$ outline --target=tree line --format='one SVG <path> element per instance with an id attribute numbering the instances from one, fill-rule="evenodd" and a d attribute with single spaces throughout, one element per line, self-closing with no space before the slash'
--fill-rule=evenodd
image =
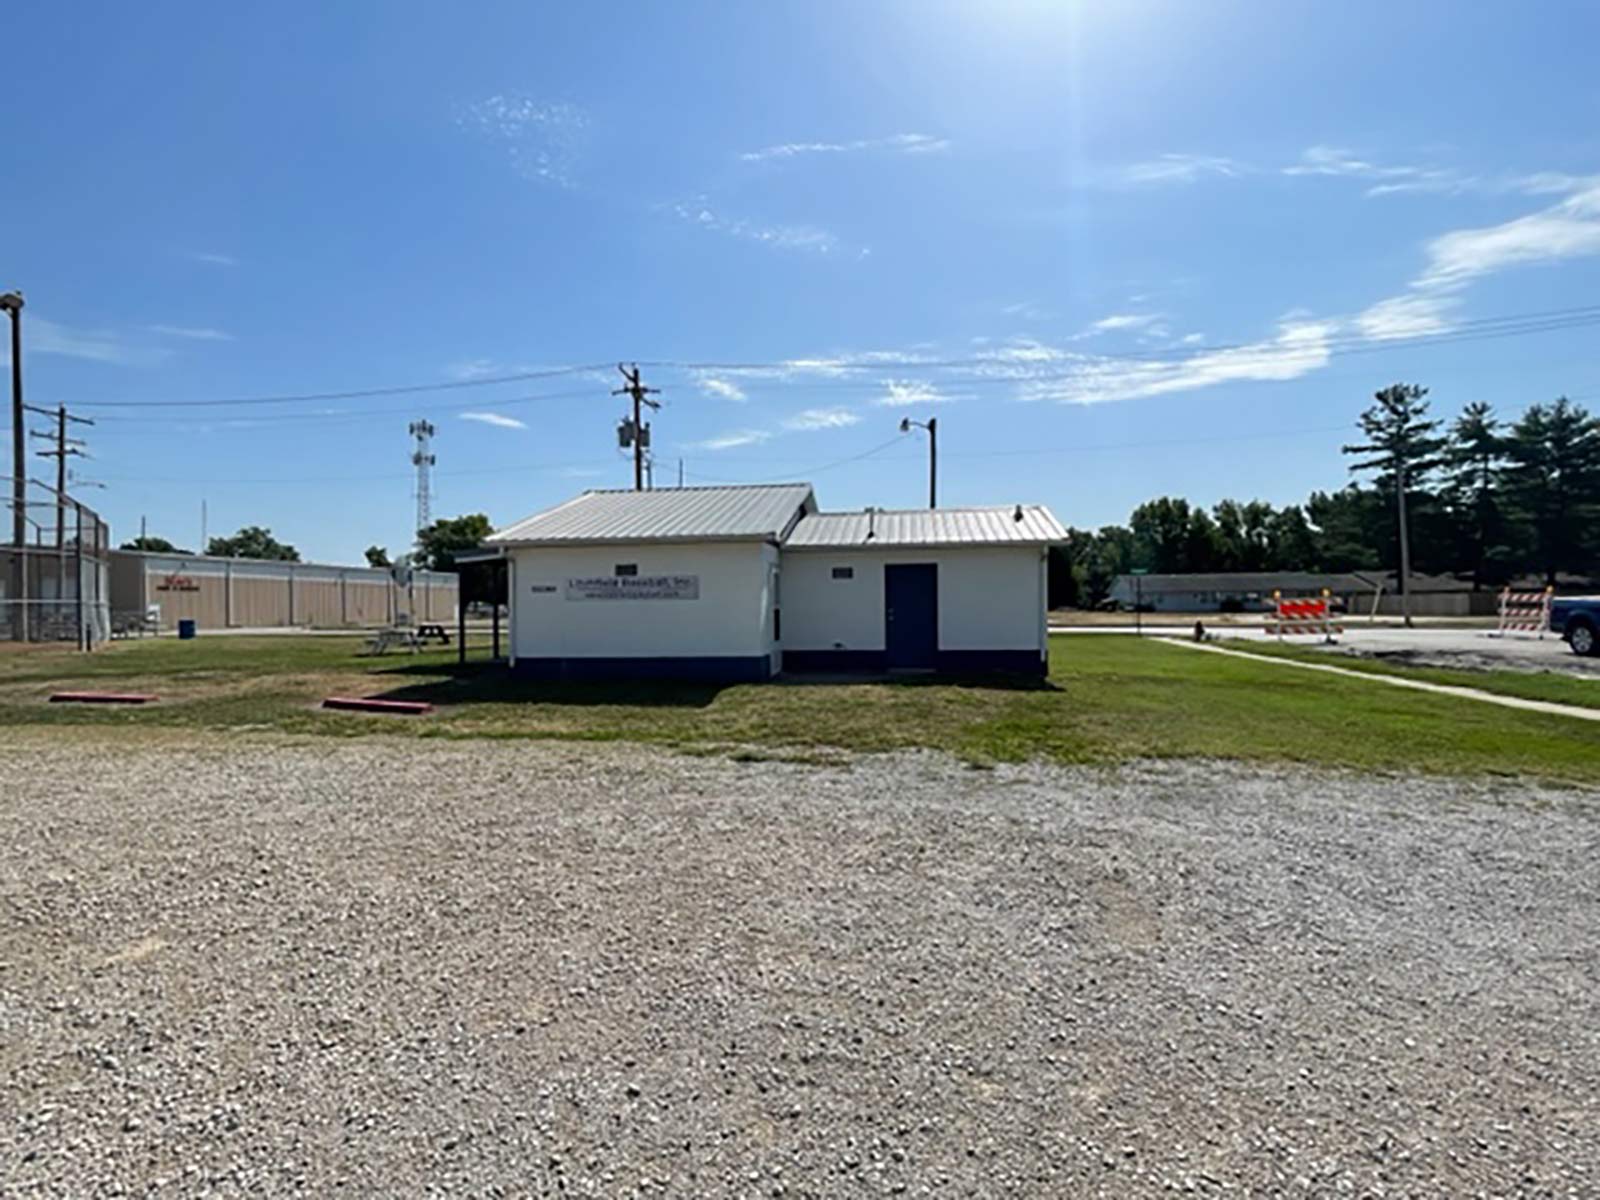
<path id="1" fill-rule="evenodd" d="M 1396 570 L 1401 562 L 1398 512 L 1403 501 L 1409 529 L 1411 571 L 1459 576 L 1484 589 L 1527 577 L 1554 584 L 1559 577 L 1589 576 L 1600 553 L 1600 420 L 1566 397 L 1532 405 L 1513 421 L 1503 420 L 1486 402 L 1469 403 L 1450 425 L 1431 416 L 1425 387 L 1397 383 L 1380 391 L 1358 422 L 1365 441 L 1343 448 L 1358 479 L 1340 490 L 1312 492 L 1304 503 L 1277 507 L 1263 501 L 1222 500 L 1209 510 L 1178 497 L 1153 498 L 1134 509 L 1127 523 L 1093 531 L 1074 528 L 1051 562 L 1052 604 L 1091 607 L 1106 599 L 1116 576 L 1137 568 L 1157 573 Z"/>
<path id="2" fill-rule="evenodd" d="M 455 554 L 480 546 L 493 530 L 486 514 L 476 513 L 453 518 L 440 518 L 427 528 L 419 531 L 416 551 L 405 558 L 413 567 L 433 571 L 451 571 L 455 569 Z M 266 526 L 246 526 L 230 537 L 211 537 L 204 553 L 213 556 L 277 561 L 300 562 L 301 557 L 295 546 L 277 540 Z M 193 552 L 156 535 L 142 535 L 121 544 L 120 549 L 185 555 Z M 372 568 L 389 568 L 392 564 L 386 548 L 373 544 L 364 551 L 365 561 Z"/>

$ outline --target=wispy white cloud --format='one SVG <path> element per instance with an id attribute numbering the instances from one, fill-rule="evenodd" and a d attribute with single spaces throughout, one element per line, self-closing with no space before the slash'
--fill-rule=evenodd
<path id="1" fill-rule="evenodd" d="M 1396 295 L 1371 305 L 1355 317 L 1355 326 L 1365 336 L 1373 340 L 1385 340 L 1421 336 L 1448 331 L 1452 326 L 1448 313 L 1457 303 L 1454 297 L 1423 292 Z"/>
<path id="2" fill-rule="evenodd" d="M 1460 306 L 1462 294 L 1476 280 L 1515 267 L 1551 265 L 1572 259 L 1600 255 L 1600 179 L 1587 179 L 1586 186 L 1544 209 L 1495 225 L 1451 230 L 1432 239 L 1424 246 L 1425 266 L 1403 292 L 1375 303 L 1355 318 L 1355 325 L 1365 336 L 1377 340 L 1442 333 L 1454 328 L 1453 313 Z M 1540 186 L 1554 188 L 1554 180 Z"/>
<path id="3" fill-rule="evenodd" d="M 996 364 L 1008 367 L 1044 364 L 1060 361 L 1068 357 L 1067 352 L 1031 338 L 1014 337 L 984 357 Z"/>
<path id="4" fill-rule="evenodd" d="M 119 333 L 78 329 L 29 312 L 24 325 L 24 351 L 123 366 L 151 366 L 167 360 L 172 353 L 169 348 L 150 344 L 148 339 L 133 340 Z M 10 364 L 9 340 L 0 336 L 0 362 Z"/>
<path id="5" fill-rule="evenodd" d="M 716 213 L 703 200 L 693 203 L 672 205 L 671 212 L 701 229 L 789 251 L 831 255 L 839 249 L 839 240 L 833 233 L 815 226 L 788 224 L 767 224 L 742 218 L 733 218 Z"/>
<path id="6" fill-rule="evenodd" d="M 1371 196 L 1420 192 L 1455 193 L 1479 186 L 1480 181 L 1453 168 L 1433 165 L 1384 164 L 1361 157 L 1343 148 L 1321 145 L 1306 149 L 1297 162 L 1280 168 L 1281 174 L 1288 176 L 1344 177 L 1372 181 L 1366 193 Z"/>
<path id="7" fill-rule="evenodd" d="M 508 369 L 487 358 L 478 358 L 450 364 L 446 373 L 456 380 L 467 381 L 491 377 L 506 373 Z"/>
<path id="8" fill-rule="evenodd" d="M 1003 315 L 1017 317 L 1027 321 L 1042 321 L 1051 319 L 1052 313 L 1042 306 L 1030 301 L 1024 301 L 1004 305 L 1000 310 Z"/>
<path id="9" fill-rule="evenodd" d="M 769 431 L 757 429 L 740 429 L 695 442 L 688 443 L 688 448 L 713 452 L 762 443 L 770 440 L 772 435 Z"/>
<path id="10" fill-rule="evenodd" d="M 193 327 L 156 324 L 146 327 L 152 332 L 166 336 L 199 341 L 234 341 L 234 335 L 225 331 L 208 327 Z"/>
<path id="11" fill-rule="evenodd" d="M 859 414 L 847 408 L 839 407 L 806 409 L 786 419 L 783 423 L 785 428 L 792 431 L 808 431 L 846 427 L 858 424 L 862 419 Z"/>
<path id="12" fill-rule="evenodd" d="M 930 382 L 917 380 L 885 380 L 883 384 L 885 391 L 874 400 L 879 405 L 889 407 L 905 407 L 949 403 L 953 399 L 941 391 L 939 387 Z"/>
<path id="13" fill-rule="evenodd" d="M 1337 322 L 1304 318 L 1285 318 L 1273 338 L 1250 344 L 1167 360 L 1138 361 L 1091 355 L 1068 356 L 1068 368 L 1045 379 L 1021 380 L 1020 398 L 1072 404 L 1091 404 L 1178 393 L 1237 382 L 1293 380 L 1325 366 L 1330 357 L 1329 339 L 1339 326 Z"/>
<path id="14" fill-rule="evenodd" d="M 1123 331 L 1138 331 L 1157 327 L 1163 318 L 1160 314 L 1144 313 L 1110 314 L 1090 324 L 1084 332 L 1087 335 Z"/>
<path id="15" fill-rule="evenodd" d="M 1229 157 L 1197 154 L 1173 153 L 1160 155 L 1156 158 L 1126 165 L 1113 174 L 1117 182 L 1132 185 L 1190 184 L 1209 177 L 1233 178 L 1246 173 L 1251 169 Z"/>
<path id="16" fill-rule="evenodd" d="M 883 151 L 904 154 L 924 154 L 939 153 L 950 149 L 949 139 L 918 133 L 903 133 L 887 137 L 860 139 L 838 142 L 794 142 L 777 144 L 741 154 L 740 159 L 747 162 L 790 159 L 806 156 L 844 154 L 872 151 Z"/>
<path id="17" fill-rule="evenodd" d="M 521 420 L 504 414 L 489 411 L 466 411 L 458 414 L 460 419 L 475 422 L 506 429 L 527 429 L 526 423 Z"/>
<path id="18" fill-rule="evenodd" d="M 215 252 L 183 251 L 183 256 L 193 261 L 210 265 L 226 267 L 235 267 L 239 266 L 239 260 L 231 255 Z"/>
<path id="19" fill-rule="evenodd" d="M 1515 266 L 1549 263 L 1600 253 L 1600 185 L 1590 186 L 1543 210 L 1496 225 L 1451 231 L 1436 238 L 1427 246 L 1428 266 L 1414 286 L 1428 288 L 1456 286 L 1487 274 Z"/>
<path id="20" fill-rule="evenodd" d="M 1095 176 L 1100 182 L 1121 185 L 1192 184 L 1206 178 L 1242 178 L 1273 174 L 1293 178 L 1347 179 L 1366 183 L 1365 196 L 1374 197 L 1408 194 L 1459 194 L 1463 193 L 1549 195 L 1574 193 L 1596 185 L 1600 178 L 1554 171 L 1476 174 L 1451 165 L 1429 162 L 1391 162 L 1333 145 L 1315 145 L 1304 149 L 1296 160 L 1273 168 L 1218 155 L 1175 153 L 1129 164 Z"/>
<path id="21" fill-rule="evenodd" d="M 1205 341 L 1205 334 L 1196 332 L 1185 335 L 1179 339 L 1180 344 L 1187 346 L 1199 345 Z"/>
<path id="22" fill-rule="evenodd" d="M 504 148 L 514 169 L 526 178 L 572 189 L 576 184 L 576 176 L 589 125 L 587 113 L 572 104 L 542 101 L 520 93 L 502 93 L 462 107 L 457 124 Z"/>
<path id="23" fill-rule="evenodd" d="M 737 402 L 744 402 L 747 398 L 745 391 L 731 380 L 713 375 L 699 375 L 697 379 L 698 385 L 705 394 L 722 399 Z"/>
<path id="24" fill-rule="evenodd" d="M 1600 185 L 1600 176 L 1590 175 L 1575 175 L 1562 172 L 1545 171 L 1510 177 L 1504 181 L 1507 190 L 1529 195 L 1546 195 L 1567 194 L 1585 190 Z"/>

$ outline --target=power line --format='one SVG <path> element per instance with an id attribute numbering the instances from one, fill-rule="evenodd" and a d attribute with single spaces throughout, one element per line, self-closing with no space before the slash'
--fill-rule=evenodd
<path id="1" fill-rule="evenodd" d="M 374 417 L 409 414 L 415 411 L 415 406 L 408 406 L 331 412 L 316 411 L 232 417 L 132 415 L 99 415 L 98 420 L 123 424 L 188 423 L 212 421 L 227 423 L 226 428 L 251 428 L 267 424 L 316 420 L 334 422 L 362 422 Z M 538 402 L 589 397 L 595 396 L 595 388 L 549 393 L 537 393 L 505 399 L 496 399 L 490 402 L 494 408 L 503 408 Z M 486 401 L 479 400 L 456 404 L 432 404 L 429 411 L 459 412 L 480 408 Z"/>
<path id="2" fill-rule="evenodd" d="M 411 394 L 482 387 L 583 373 L 602 371 L 607 364 L 590 364 L 451 381 L 379 387 L 342 391 L 203 400 L 136 401 L 79 401 L 81 407 L 106 408 L 177 408 L 230 407 L 358 399 L 379 396 Z"/>
<path id="3" fill-rule="evenodd" d="M 786 373 L 804 372 L 833 373 L 868 371 L 989 371 L 966 383 L 1036 381 L 1076 377 L 1082 370 L 1056 376 L 1042 370 L 1067 358 L 1069 351 L 1048 350 L 1045 357 L 1034 359 L 995 353 L 958 358 L 932 359 L 901 355 L 879 355 L 836 358 L 801 357 L 765 362 L 641 360 L 639 366 L 672 370 Z M 1464 320 L 1446 329 L 1386 338 L 1356 332 L 1307 342 L 1303 353 L 1370 353 L 1588 327 L 1600 323 L 1600 304 Z M 484 387 L 607 370 L 610 364 L 586 364 L 458 380 L 335 391 L 199 400 L 119 401 L 79 401 L 79 407 L 104 409 L 224 408 L 347 400 Z M 1231 363 L 1248 364 L 1258 360 L 1276 361 L 1301 350 L 1296 345 L 1272 341 L 1171 347 L 1145 351 L 1093 351 L 1082 354 L 1083 362 L 1116 361 L 1159 364 L 1227 354 Z"/>
<path id="4" fill-rule="evenodd" d="M 1045 366 L 1067 356 L 1067 352 L 1051 351 L 1049 357 L 1028 359 L 1000 352 L 959 358 L 936 359 L 886 354 L 835 358 L 809 356 L 768 362 L 641 360 L 641 366 L 690 371 L 763 372 L 772 373 L 908 370 L 1026 369 L 1030 366 Z M 1593 305 L 1459 321 L 1448 329 L 1385 337 L 1363 334 L 1345 334 L 1307 343 L 1307 349 L 1361 347 L 1375 350 L 1564 328 L 1578 328 L 1600 323 L 1600 305 Z M 1280 342 L 1258 342 L 1169 347 L 1144 351 L 1086 351 L 1084 359 L 1158 363 L 1246 351 L 1275 359 L 1295 349 Z"/>
<path id="5" fill-rule="evenodd" d="M 903 436 L 897 436 L 866 451 L 819 466 L 793 473 L 794 477 L 812 476 L 871 457 L 892 446 L 903 442 Z M 692 477 L 708 482 L 735 483 L 745 483 L 766 482 L 769 480 L 743 480 L 721 479 L 692 472 L 684 472 Z"/>

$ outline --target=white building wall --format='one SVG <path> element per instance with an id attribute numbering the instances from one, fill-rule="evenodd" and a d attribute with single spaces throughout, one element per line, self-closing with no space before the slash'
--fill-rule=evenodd
<path id="1" fill-rule="evenodd" d="M 932 550 L 788 549 L 783 554 L 782 646 L 787 650 L 881 651 L 885 648 L 884 565 L 891 563 L 936 563 L 938 567 L 938 634 L 940 650 L 1041 650 L 1045 642 L 1045 555 L 1037 546 L 1020 547 L 942 548 Z M 853 567 L 852 579 L 833 579 L 833 567 Z"/>
<path id="2" fill-rule="evenodd" d="M 777 548 L 760 542 L 706 542 L 563 548 L 511 549 L 511 648 L 513 659 L 769 657 L 774 671 L 781 665 L 772 635 L 772 613 L 778 558 Z M 618 564 L 636 564 L 638 576 L 691 575 L 698 577 L 698 599 L 567 600 L 567 579 L 614 575 Z"/>

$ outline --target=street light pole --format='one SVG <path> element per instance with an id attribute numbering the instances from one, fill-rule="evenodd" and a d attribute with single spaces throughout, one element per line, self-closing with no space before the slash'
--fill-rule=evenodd
<path id="1" fill-rule="evenodd" d="M 26 528 L 25 515 L 26 493 L 26 464 L 22 372 L 21 335 L 21 314 L 25 301 L 19 291 L 0 293 L 0 306 L 10 317 L 12 394 L 13 467 L 12 495 L 13 505 L 13 538 L 12 600 L 17 606 L 14 623 L 19 641 L 26 641 L 28 634 L 27 610 L 23 594 L 26 582 L 25 570 Z"/>
<path id="2" fill-rule="evenodd" d="M 905 418 L 901 420 L 900 429 L 902 433 L 908 433 L 913 427 L 923 429 L 928 433 L 930 450 L 929 463 L 929 506 L 931 510 L 937 507 L 937 418 L 930 418 L 926 423 Z"/>

